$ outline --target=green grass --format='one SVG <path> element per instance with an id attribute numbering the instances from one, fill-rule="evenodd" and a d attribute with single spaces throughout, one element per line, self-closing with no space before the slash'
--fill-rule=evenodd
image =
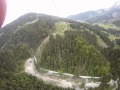
<path id="1" fill-rule="evenodd" d="M 65 34 L 64 33 L 64 32 L 67 28 L 67 25 L 69 25 L 65 22 L 56 22 L 55 25 L 56 30 L 55 33 Z"/>
<path id="2" fill-rule="evenodd" d="M 55 25 L 57 31 L 60 31 L 66 28 L 66 23 L 64 22 L 56 22 Z"/>

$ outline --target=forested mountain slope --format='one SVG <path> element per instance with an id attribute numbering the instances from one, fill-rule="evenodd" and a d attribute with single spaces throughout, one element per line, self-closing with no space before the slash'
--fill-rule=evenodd
<path id="1" fill-rule="evenodd" d="M 26 75 L 23 69 L 24 64 L 26 59 L 35 56 L 37 57 L 37 61 L 36 65 L 37 69 L 42 68 L 53 70 L 57 71 L 61 73 L 69 73 L 73 74 L 77 76 L 81 75 L 102 76 L 104 76 L 108 74 L 108 73 L 112 73 L 113 77 L 115 77 L 115 79 L 119 77 L 119 66 L 118 64 L 120 55 L 119 54 L 120 50 L 119 49 L 119 38 L 117 38 L 118 35 L 119 37 L 119 31 L 117 31 L 118 33 L 112 31 L 95 25 L 94 26 L 89 24 L 77 22 L 70 20 L 52 16 L 40 14 L 33 13 L 29 13 L 22 16 L 16 20 L 2 28 L 0 31 L 0 63 L 1 61 L 0 68 L 0 73 L 0 87 L 2 89 L 9 89 L 18 88 L 23 89 L 28 88 L 32 90 L 35 89 L 41 88 L 44 90 L 62 90 L 62 88 L 54 86 L 55 85 L 47 85 L 43 82 L 34 77 Z M 112 35 L 116 36 L 116 38 L 115 39 L 111 38 Z M 118 67 L 118 69 L 115 68 Z M 68 90 L 67 87 L 66 90 Z M 35 82 L 37 83 L 32 83 Z"/>

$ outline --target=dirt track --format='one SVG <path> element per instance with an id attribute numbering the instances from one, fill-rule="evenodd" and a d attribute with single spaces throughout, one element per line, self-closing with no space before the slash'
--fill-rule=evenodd
<path id="1" fill-rule="evenodd" d="M 34 63 L 34 59 L 32 58 L 28 58 L 30 59 L 27 59 L 26 63 L 25 61 L 24 69 L 27 74 L 30 74 L 37 77 L 37 78 L 41 79 L 47 83 L 53 83 L 58 86 L 65 88 L 69 88 L 67 87 L 72 88 L 73 88 L 73 83 L 69 81 L 62 79 L 56 77 L 54 78 L 48 75 L 48 73 L 41 73 L 37 71 L 35 66 Z"/>

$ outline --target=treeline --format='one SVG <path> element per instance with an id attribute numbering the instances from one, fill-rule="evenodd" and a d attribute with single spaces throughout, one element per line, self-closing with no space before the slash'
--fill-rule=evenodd
<path id="1" fill-rule="evenodd" d="M 82 38 L 79 31 L 66 31 L 64 37 L 59 36 L 61 35 L 56 35 L 56 38 L 53 38 L 55 37 L 51 35 L 49 41 L 49 42 L 45 47 L 42 53 L 41 59 L 41 63 L 40 61 L 39 65 L 44 68 L 49 69 L 55 70 L 61 72 L 66 72 L 71 73 L 77 75 L 85 75 L 98 76 L 105 75 L 109 70 L 109 65 L 107 61 L 103 55 L 92 45 L 89 44 L 86 40 Z"/>

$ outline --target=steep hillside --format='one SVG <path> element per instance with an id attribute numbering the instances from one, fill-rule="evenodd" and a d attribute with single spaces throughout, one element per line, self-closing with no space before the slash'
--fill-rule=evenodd
<path id="1" fill-rule="evenodd" d="M 45 83 L 37 78 L 30 75 L 28 75 L 24 72 L 24 68 L 25 60 L 32 56 L 34 52 L 41 43 L 41 41 L 45 38 L 52 32 L 55 30 L 55 22 L 60 21 L 68 21 L 63 19 L 57 17 L 53 17 L 48 15 L 43 15 L 34 13 L 30 13 L 25 15 L 24 15 L 4 27 L 0 30 L 0 73 L 0 90 L 8 90 L 6 89 L 12 90 L 16 89 L 23 90 L 29 89 L 30 90 L 34 90 L 38 89 L 43 90 L 62 90 L 63 88 L 55 86 L 51 84 L 49 85 Z M 74 89 L 69 89 L 65 88 L 64 90 L 72 90 Z M 71 20 L 67 20 L 69 21 Z"/>

